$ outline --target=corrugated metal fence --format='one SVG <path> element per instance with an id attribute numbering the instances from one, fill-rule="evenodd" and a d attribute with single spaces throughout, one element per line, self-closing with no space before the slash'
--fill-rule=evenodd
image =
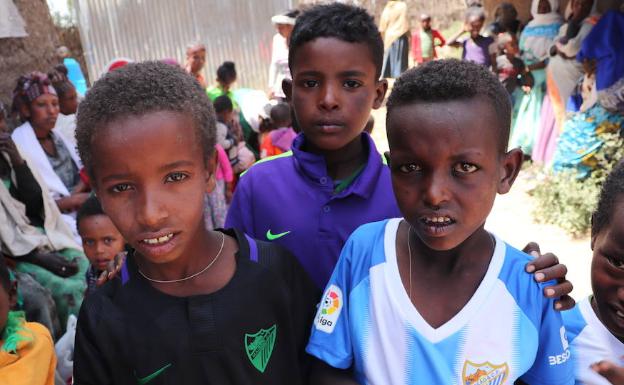
<path id="1" fill-rule="evenodd" d="M 217 67 L 225 60 L 233 60 L 237 66 L 239 86 L 267 90 L 272 37 L 276 32 L 270 21 L 271 16 L 289 9 L 298 4 L 295 0 L 78 0 L 75 3 L 84 51 L 90 79 L 94 80 L 99 78 L 107 64 L 114 58 L 123 57 L 139 60 L 174 58 L 184 65 L 186 44 L 195 41 L 203 42 L 207 48 L 207 60 L 204 74 L 209 85 L 214 81 Z"/>

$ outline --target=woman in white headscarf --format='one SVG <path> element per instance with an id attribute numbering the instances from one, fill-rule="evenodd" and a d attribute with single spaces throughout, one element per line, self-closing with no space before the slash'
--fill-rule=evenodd
<path id="1" fill-rule="evenodd" d="M 294 27 L 295 22 L 299 12 L 298 10 L 292 10 L 286 13 L 273 16 L 271 20 L 277 31 L 273 38 L 272 45 L 272 51 L 271 62 L 269 70 L 269 99 L 284 99 L 285 95 L 282 90 L 282 80 L 291 78 L 288 62 L 288 48 L 290 36 Z"/>
<path id="2" fill-rule="evenodd" d="M 396 78 L 408 68 L 409 33 L 410 29 L 407 14 L 407 4 L 402 1 L 388 1 L 381 15 L 379 29 L 383 37 L 385 54 L 384 57 L 382 76 L 386 78 Z"/>
<path id="3" fill-rule="evenodd" d="M 533 83 L 531 90 L 523 95 L 516 105 L 510 145 L 514 147 L 521 147 L 526 154 L 531 154 L 536 140 L 539 135 L 540 114 L 545 93 L 546 81 L 545 69 L 549 56 L 549 50 L 553 43 L 563 22 L 562 16 L 558 13 L 559 0 L 532 0 L 531 11 L 533 18 L 524 29 L 520 37 L 520 44 L 521 54 L 527 70 L 532 75 Z"/>

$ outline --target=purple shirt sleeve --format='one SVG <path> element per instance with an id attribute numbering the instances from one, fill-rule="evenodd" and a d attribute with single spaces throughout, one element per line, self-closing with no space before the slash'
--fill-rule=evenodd
<path id="1" fill-rule="evenodd" d="M 238 185 L 236 187 L 226 219 L 225 224 L 225 228 L 235 228 L 253 237 L 256 236 L 253 230 L 253 224 L 252 222 L 253 216 L 251 208 L 252 206 L 249 182 L 251 178 L 251 175 L 247 175 L 240 178 Z"/>

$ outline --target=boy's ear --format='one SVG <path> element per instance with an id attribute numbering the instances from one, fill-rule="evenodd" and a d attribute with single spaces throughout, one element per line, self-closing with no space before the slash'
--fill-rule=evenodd
<path id="1" fill-rule="evenodd" d="M 501 166 L 501 172 L 497 192 L 500 194 L 505 194 L 509 192 L 521 168 L 523 161 L 523 153 L 518 147 L 502 155 Z"/>
<path id="2" fill-rule="evenodd" d="M 388 83 L 386 79 L 382 79 L 378 81 L 377 80 L 375 91 L 376 93 L 375 98 L 373 104 L 373 109 L 377 109 L 381 107 L 385 98 L 388 88 Z"/>
<path id="3" fill-rule="evenodd" d="M 284 78 L 282 81 L 282 89 L 286 97 L 286 101 L 290 104 L 292 93 L 292 80 L 290 79 Z"/>

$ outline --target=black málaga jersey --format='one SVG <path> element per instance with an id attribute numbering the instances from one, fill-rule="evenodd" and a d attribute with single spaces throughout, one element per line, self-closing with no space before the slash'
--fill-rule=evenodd
<path id="1" fill-rule="evenodd" d="M 173 297 L 156 290 L 139 273 L 131 257 L 127 264 L 130 279 L 124 283 L 117 279 L 108 283 L 86 299 L 81 308 L 77 329 L 74 360 L 74 384 L 120 385 L 125 384 L 141 385 L 244 384 L 301 384 L 305 382 L 306 355 L 304 351 L 315 309 L 320 294 L 294 257 L 279 246 L 259 241 L 249 243 L 241 232 L 231 230 L 225 232 L 237 238 L 239 245 L 236 270 L 230 282 L 220 290 L 212 294 L 187 297 Z"/>

